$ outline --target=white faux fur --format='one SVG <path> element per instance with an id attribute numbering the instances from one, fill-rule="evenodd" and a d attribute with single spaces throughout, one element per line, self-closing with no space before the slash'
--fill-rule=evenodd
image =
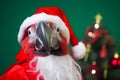
<path id="1" fill-rule="evenodd" d="M 31 61 L 30 65 L 30 67 L 32 67 L 31 65 L 33 62 L 37 62 L 37 64 L 34 70 L 33 69 L 33 73 L 35 71 L 40 71 L 40 75 L 39 73 L 36 79 L 39 80 L 39 77 L 42 76 L 46 79 L 44 80 L 82 80 L 81 71 L 80 66 L 78 66 L 78 64 L 72 59 L 70 55 L 63 56 L 59 56 L 49 55 L 51 56 L 43 57 L 36 57 Z"/>
<path id="2" fill-rule="evenodd" d="M 46 21 L 54 23 L 55 26 L 60 28 L 61 31 L 65 33 L 61 33 L 63 36 L 67 38 L 67 42 L 69 43 L 69 38 L 70 34 L 69 36 L 69 31 L 67 27 L 60 17 L 47 14 L 43 12 L 44 13 L 36 14 L 32 15 L 32 16 L 25 19 L 21 25 L 18 33 L 18 41 L 20 44 L 24 34 L 24 31 L 32 24 L 33 24 L 37 23 L 41 21 Z"/>
<path id="3" fill-rule="evenodd" d="M 84 44 L 81 42 L 79 42 L 78 45 L 72 47 L 71 50 L 71 54 L 73 58 L 78 60 L 83 58 L 86 52 L 86 48 Z"/>

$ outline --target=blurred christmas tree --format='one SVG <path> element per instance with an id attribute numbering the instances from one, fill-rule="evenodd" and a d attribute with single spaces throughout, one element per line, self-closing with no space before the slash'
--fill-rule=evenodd
<path id="1" fill-rule="evenodd" d="M 82 63 L 80 63 L 81 66 L 81 64 L 83 65 L 82 68 L 83 75 L 85 80 L 110 80 L 110 77 L 114 75 L 111 74 L 110 76 L 110 73 L 114 73 L 112 71 L 116 69 L 120 69 L 120 61 L 118 52 L 117 47 L 118 47 L 117 44 L 116 44 L 114 39 L 110 34 L 105 27 L 105 26 L 100 23 L 102 19 L 102 16 L 99 14 L 98 13 L 95 17 L 96 20 L 94 24 L 90 26 L 88 26 L 84 36 L 83 41 L 86 45 L 87 47 L 87 51 Z M 117 80 L 120 80 L 120 77 L 116 77 L 113 79 Z M 117 74 L 118 73 L 114 72 L 115 73 Z"/>

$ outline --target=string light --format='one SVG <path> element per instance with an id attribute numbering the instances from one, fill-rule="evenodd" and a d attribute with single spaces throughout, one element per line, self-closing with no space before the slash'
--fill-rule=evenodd
<path id="1" fill-rule="evenodd" d="M 99 29 L 99 25 L 97 24 L 95 24 L 94 27 L 95 29 Z"/>
<path id="2" fill-rule="evenodd" d="M 115 59 L 112 60 L 112 65 L 117 65 L 117 60 Z"/>
<path id="3" fill-rule="evenodd" d="M 91 74 L 96 74 L 96 70 L 92 69 L 94 70 L 91 70 Z"/>
<path id="4" fill-rule="evenodd" d="M 118 64 L 120 67 L 120 60 L 118 60 Z"/>
<path id="5" fill-rule="evenodd" d="M 88 32 L 88 36 L 94 38 L 95 36 L 92 32 Z"/>
<path id="6" fill-rule="evenodd" d="M 119 58 L 119 56 L 117 52 L 114 54 L 114 58 L 117 59 Z"/>
<path id="7" fill-rule="evenodd" d="M 118 52 L 116 52 L 115 51 L 114 58 L 111 63 L 112 63 L 113 66 L 120 66 L 120 61 Z"/>

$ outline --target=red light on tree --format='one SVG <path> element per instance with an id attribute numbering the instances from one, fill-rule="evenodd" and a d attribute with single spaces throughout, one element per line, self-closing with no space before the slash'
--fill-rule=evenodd
<path id="1" fill-rule="evenodd" d="M 117 61 L 117 62 L 120 67 L 120 60 Z"/>
<path id="2" fill-rule="evenodd" d="M 113 66 L 117 65 L 117 60 L 115 59 L 112 60 L 112 65 L 115 65 Z"/>

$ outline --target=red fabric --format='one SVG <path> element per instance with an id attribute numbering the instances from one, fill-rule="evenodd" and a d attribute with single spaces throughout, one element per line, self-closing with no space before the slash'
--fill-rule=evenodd
<path id="1" fill-rule="evenodd" d="M 10 67 L 1 77 L 0 75 L 0 80 L 36 80 L 36 79 L 38 72 L 27 72 L 32 69 L 29 67 L 29 63 L 30 61 L 34 56 L 29 55 L 25 53 L 24 52 L 22 48 L 19 53 L 16 57 L 18 61 L 19 62 L 17 62 Z M 44 78 L 42 77 L 40 77 L 40 80 L 44 80 Z"/>
<path id="2" fill-rule="evenodd" d="M 38 9 L 35 13 L 36 14 L 42 13 L 42 12 L 46 13 L 50 15 L 54 15 L 60 17 L 63 21 L 67 27 L 70 33 L 70 42 L 72 46 L 78 45 L 78 40 L 73 31 L 70 25 L 70 23 L 69 23 L 67 18 L 65 14 L 60 8 L 56 7 L 42 7 Z"/>

